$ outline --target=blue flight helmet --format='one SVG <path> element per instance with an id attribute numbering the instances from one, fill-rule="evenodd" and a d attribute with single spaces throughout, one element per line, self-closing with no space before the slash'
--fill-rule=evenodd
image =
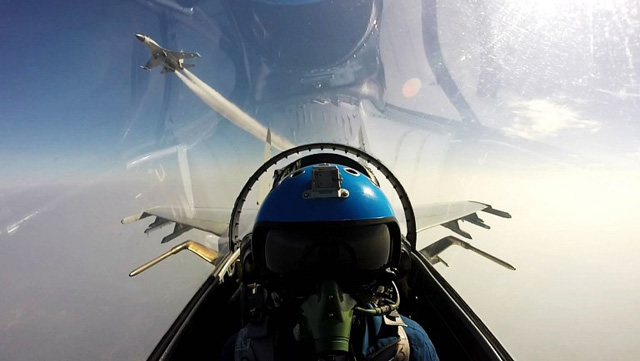
<path id="1" fill-rule="evenodd" d="M 313 285 L 328 280 L 336 281 L 346 293 L 370 292 L 373 287 L 386 280 L 392 279 L 398 266 L 401 248 L 401 235 L 399 225 L 389 201 L 377 184 L 370 177 L 367 169 L 354 162 L 348 165 L 332 163 L 318 163 L 297 168 L 293 167 L 276 174 L 274 187 L 264 200 L 257 215 L 251 242 L 251 247 L 256 269 L 263 280 L 272 285 L 284 284 L 291 285 L 303 292 L 301 285 Z"/>

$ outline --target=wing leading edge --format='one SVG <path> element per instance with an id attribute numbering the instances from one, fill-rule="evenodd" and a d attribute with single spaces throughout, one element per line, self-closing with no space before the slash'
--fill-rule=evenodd
<path id="1" fill-rule="evenodd" d="M 175 224 L 173 231 L 162 239 L 162 243 L 169 242 L 184 233 L 192 229 L 198 229 L 219 236 L 225 235 L 228 231 L 228 225 L 231 213 L 230 209 L 218 208 L 185 208 L 165 206 L 157 206 L 144 211 L 139 214 L 124 218 L 121 222 L 124 224 L 132 223 L 151 216 L 156 216 L 155 220 L 149 225 L 145 231 L 147 234 L 152 231 L 173 223 Z"/>
<path id="2" fill-rule="evenodd" d="M 460 228 L 459 221 L 467 222 L 485 229 L 491 229 L 476 213 L 480 211 L 504 218 L 512 218 L 509 213 L 494 208 L 490 205 L 473 201 L 455 202 L 434 204 L 418 207 L 414 207 L 417 229 L 417 233 L 438 226 L 442 226 L 463 237 L 468 239 L 472 239 L 470 234 Z M 510 270 L 515 270 L 515 267 L 504 261 L 473 246 L 467 242 L 452 236 L 448 236 L 430 244 L 419 251 L 432 265 L 441 262 L 448 267 L 448 264 L 438 256 L 451 245 L 455 245 L 472 251 Z"/>
<path id="3" fill-rule="evenodd" d="M 418 233 L 430 228 L 441 225 L 447 228 L 460 228 L 455 225 L 460 220 L 466 221 L 472 224 L 488 229 L 490 228 L 483 220 L 478 217 L 477 212 L 481 211 L 504 218 L 512 218 L 509 213 L 495 209 L 490 205 L 473 201 L 459 201 L 461 202 L 439 203 L 418 207 L 414 207 Z M 466 238 L 472 239 L 468 233 L 461 234 L 453 230 L 457 233 Z"/>

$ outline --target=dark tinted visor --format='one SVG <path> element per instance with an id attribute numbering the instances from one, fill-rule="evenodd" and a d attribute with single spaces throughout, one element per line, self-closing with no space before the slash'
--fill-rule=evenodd
<path id="1" fill-rule="evenodd" d="M 387 265 L 391 255 L 391 242 L 389 229 L 386 224 L 379 224 L 344 228 L 320 229 L 311 227 L 307 229 L 273 229 L 268 231 L 265 241 L 265 260 L 267 268 L 274 273 L 286 274 L 298 272 L 309 273 L 324 273 L 337 274 L 350 271 L 376 271 Z"/>

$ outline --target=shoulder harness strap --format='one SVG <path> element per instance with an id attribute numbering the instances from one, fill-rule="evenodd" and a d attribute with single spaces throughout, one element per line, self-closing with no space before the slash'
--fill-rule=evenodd
<path id="1" fill-rule="evenodd" d="M 235 344 L 234 357 L 235 361 L 274 361 L 274 350 L 273 341 L 268 332 L 268 318 L 265 318 L 262 322 L 254 324 L 250 323 L 242 328 L 239 332 Z"/>
<path id="2" fill-rule="evenodd" d="M 398 361 L 409 361 L 410 357 L 410 347 L 408 338 L 406 333 L 404 329 L 407 325 L 403 321 L 398 312 L 394 310 L 389 314 L 383 316 L 383 323 L 388 326 L 396 327 L 399 339 L 396 345 L 396 352 L 394 356 L 391 360 Z"/>
<path id="3" fill-rule="evenodd" d="M 399 326 L 398 329 L 399 341 L 397 345 L 397 351 L 394 360 L 399 361 L 409 361 L 410 357 L 410 347 L 408 338 L 403 326 Z"/>

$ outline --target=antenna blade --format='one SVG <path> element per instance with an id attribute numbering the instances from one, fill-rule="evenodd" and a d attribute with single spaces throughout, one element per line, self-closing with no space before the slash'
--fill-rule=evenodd
<path id="1" fill-rule="evenodd" d="M 489 228 L 491 227 L 484 223 L 484 222 L 481 218 L 480 219 L 476 213 L 472 213 L 472 214 L 462 218 L 462 220 L 480 227 L 486 229 L 491 229 Z"/>
<path id="2" fill-rule="evenodd" d="M 192 229 L 193 227 L 178 223 L 176 223 L 174 229 L 174 231 L 170 234 L 164 237 L 161 241 L 161 243 L 166 243 L 176 238 L 186 232 Z"/>
<path id="3" fill-rule="evenodd" d="M 144 232 L 145 234 L 149 234 L 151 232 L 161 228 L 169 224 L 170 224 L 171 221 L 167 219 L 160 217 L 156 217 L 156 218 L 147 228 Z"/>
<path id="4" fill-rule="evenodd" d="M 456 233 L 468 239 L 472 239 L 471 235 L 460 228 L 457 219 L 453 221 L 442 224 L 443 227 L 447 228 Z"/>

